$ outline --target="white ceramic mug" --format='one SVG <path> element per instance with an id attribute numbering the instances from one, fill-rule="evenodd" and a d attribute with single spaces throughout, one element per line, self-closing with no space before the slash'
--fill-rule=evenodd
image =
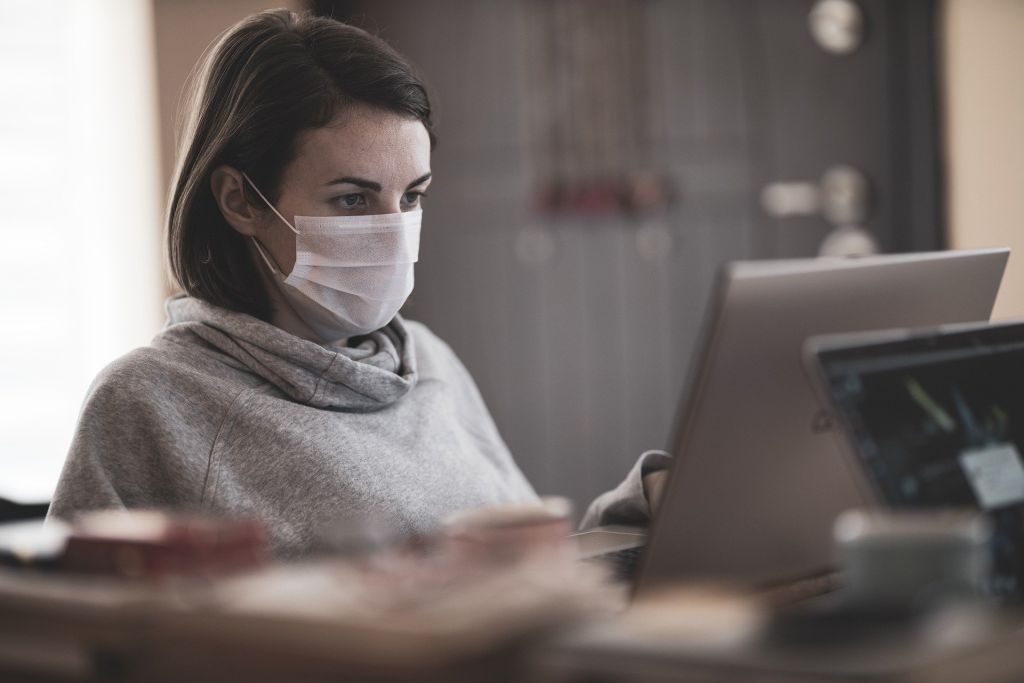
<path id="1" fill-rule="evenodd" d="M 839 515 L 834 526 L 835 548 L 838 562 L 844 571 L 847 597 L 851 604 L 869 607 L 918 608 L 953 597 L 976 595 L 982 590 L 990 572 L 991 560 L 989 544 L 992 532 L 988 518 L 974 510 L 904 511 L 851 510 Z"/>

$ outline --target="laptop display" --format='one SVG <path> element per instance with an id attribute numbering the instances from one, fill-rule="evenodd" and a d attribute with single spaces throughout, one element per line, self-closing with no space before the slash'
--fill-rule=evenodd
<path id="1" fill-rule="evenodd" d="M 818 350 L 817 354 L 827 391 L 865 475 L 880 501 L 893 508 L 976 507 L 987 512 L 994 524 L 992 590 L 998 594 L 1020 594 L 1024 585 L 1024 339 L 1024 322 L 920 335 L 892 341 Z"/>

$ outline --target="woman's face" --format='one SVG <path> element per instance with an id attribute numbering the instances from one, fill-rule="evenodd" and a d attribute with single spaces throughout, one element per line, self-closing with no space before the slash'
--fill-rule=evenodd
<path id="1" fill-rule="evenodd" d="M 419 209 L 422 195 L 430 183 L 430 141 L 426 128 L 418 120 L 364 105 L 357 105 L 348 108 L 328 126 L 303 132 L 297 137 L 295 157 L 284 169 L 276 205 L 277 210 L 294 225 L 294 216 L 330 216 L 388 214 Z M 257 238 L 284 274 L 290 273 L 295 261 L 295 234 L 268 208 L 261 213 L 254 226 Z"/>

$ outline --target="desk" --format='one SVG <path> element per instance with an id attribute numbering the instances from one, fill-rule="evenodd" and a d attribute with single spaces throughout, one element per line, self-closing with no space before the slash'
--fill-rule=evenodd
<path id="1" fill-rule="evenodd" d="M 821 623 L 817 634 L 815 622 L 806 621 L 796 637 L 791 627 L 781 628 L 779 621 L 743 607 L 741 601 L 715 613 L 688 589 L 635 604 L 628 613 L 614 619 L 592 622 L 532 651 L 532 680 L 538 683 L 670 683 L 840 683 L 884 681 L 890 683 L 1005 683 L 1024 680 L 1024 613 L 982 605 L 948 609 L 917 620 L 882 620 L 843 627 Z"/>
<path id="2" fill-rule="evenodd" d="M 754 601 L 733 596 L 712 601 L 688 588 L 638 602 L 628 610 L 593 609 L 594 593 L 554 583 L 527 587 L 480 583 L 481 592 L 459 592 L 459 600 L 439 602 L 409 617 L 393 613 L 336 613 L 326 598 L 320 610 L 284 616 L 264 609 L 269 604 L 256 588 L 273 584 L 268 575 L 247 578 L 233 587 L 253 596 L 248 610 L 232 610 L 226 593 L 199 588 L 129 586 L 28 576 L 0 571 L 0 681 L 33 683 L 140 682 L 277 682 L 336 681 L 454 683 L 464 681 L 552 683 L 645 683 L 682 682 L 833 683 L 858 681 L 988 683 L 1024 680 L 1024 618 L 1017 613 L 980 610 L 954 620 L 938 618 L 911 627 L 895 622 L 857 633 L 805 642 L 769 638 L 768 616 Z M 324 575 L 315 568 L 284 570 L 297 585 L 317 591 Z"/>
<path id="3" fill-rule="evenodd" d="M 445 580 L 431 590 L 424 584 L 385 582 L 354 564 L 330 562 L 272 566 L 254 573 L 202 583 L 195 581 L 156 585 L 0 570 L 0 681 L 181 683 L 224 682 L 292 683 L 306 681 L 437 682 L 522 680 L 523 652 L 550 631 L 599 611 L 610 613 L 612 596 L 600 585 L 604 575 L 572 563 L 561 565 L 545 560 L 540 567 L 527 562 L 470 575 L 459 574 L 455 583 Z"/>

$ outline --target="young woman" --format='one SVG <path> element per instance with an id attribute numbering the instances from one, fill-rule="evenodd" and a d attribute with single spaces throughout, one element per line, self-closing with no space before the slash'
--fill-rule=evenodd
<path id="1" fill-rule="evenodd" d="M 448 346 L 422 325 L 404 320 L 397 313 L 411 291 L 419 241 L 422 197 L 431 182 L 430 155 L 434 140 L 428 96 L 407 62 L 381 40 L 335 20 L 277 10 L 253 15 L 228 31 L 209 52 L 196 79 L 169 206 L 168 243 L 171 272 L 186 295 L 168 301 L 168 325 L 151 343 L 110 364 L 91 387 L 50 509 L 55 517 L 102 507 L 157 507 L 255 515 L 267 521 L 275 549 L 282 556 L 300 555 L 314 544 L 318 528 L 342 517 L 383 516 L 407 531 L 428 531 L 453 511 L 483 505 L 532 500 L 537 496 L 510 456 L 469 374 Z M 644 454 L 623 483 L 593 502 L 583 523 L 643 521 L 661 484 L 665 455 Z"/>

